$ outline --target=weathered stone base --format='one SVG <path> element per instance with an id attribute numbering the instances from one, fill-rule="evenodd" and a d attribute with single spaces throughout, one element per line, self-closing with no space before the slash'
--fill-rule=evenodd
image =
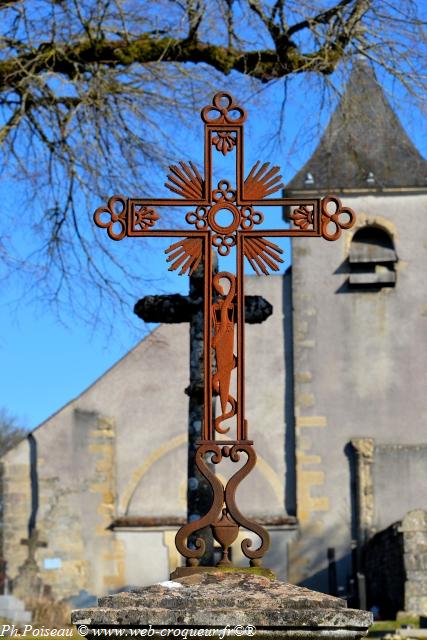
<path id="1" fill-rule="evenodd" d="M 227 637 L 297 638 L 301 640 L 311 640 L 323 638 L 357 639 L 365 636 L 372 621 L 372 613 L 347 608 L 344 600 L 253 574 L 213 572 L 209 573 L 198 573 L 147 587 L 100 598 L 97 608 L 72 611 L 72 622 L 78 626 L 83 625 L 88 628 L 88 636 L 92 629 L 117 627 L 122 629 L 143 628 L 154 630 L 150 635 L 161 635 L 156 632 L 164 629 L 181 630 L 181 635 L 170 633 L 168 637 L 205 637 L 208 633 L 197 633 L 197 630 L 218 630 L 214 637 Z"/>

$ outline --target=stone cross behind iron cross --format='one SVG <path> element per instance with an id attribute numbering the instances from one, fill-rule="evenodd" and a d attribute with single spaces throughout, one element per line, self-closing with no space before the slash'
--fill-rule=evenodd
<path id="1" fill-rule="evenodd" d="M 187 521 L 196 520 L 210 509 L 211 493 L 209 482 L 199 471 L 196 464 L 197 444 L 201 436 L 201 426 L 203 415 L 203 285 L 204 275 L 202 265 L 190 276 L 189 295 L 184 296 L 179 294 L 153 295 L 145 296 L 136 303 L 134 311 L 137 316 L 146 322 L 167 323 L 173 324 L 182 323 L 189 323 L 190 331 L 190 359 L 189 384 L 185 391 L 189 397 L 188 416 L 187 500 Z M 271 304 L 261 296 L 245 295 L 245 323 L 260 324 L 274 312 Z M 201 565 L 211 566 L 213 562 L 214 545 L 211 527 L 206 527 L 197 534 L 204 539 L 206 550 L 200 561 Z M 214 264 L 213 269 L 216 274 L 217 270 Z M 212 411 L 216 410 L 213 404 Z"/>
<path id="2" fill-rule="evenodd" d="M 209 510 L 198 519 L 187 523 L 176 534 L 176 547 L 192 567 L 198 565 L 205 551 L 205 541 L 201 536 L 194 538 L 195 533 L 208 527 L 223 550 L 219 565 L 230 565 L 229 548 L 236 539 L 241 526 L 260 537 L 260 544 L 253 550 L 251 537 L 244 538 L 241 544 L 242 551 L 252 566 L 259 565 L 269 545 L 269 535 L 262 526 L 244 516 L 237 507 L 235 496 L 238 485 L 257 463 L 252 441 L 248 439 L 248 428 L 244 405 L 244 330 L 245 322 L 244 259 L 259 276 L 279 269 L 281 247 L 266 238 L 308 236 L 337 240 L 343 230 L 352 227 L 356 217 L 351 209 L 343 207 L 337 197 L 298 199 L 268 197 L 283 188 L 279 168 L 257 162 L 244 178 L 243 138 L 246 112 L 227 91 L 214 95 L 212 104 L 203 108 L 201 114 L 204 125 L 204 166 L 202 175 L 193 162 L 180 162 L 180 166 L 171 166 L 166 185 L 179 198 L 130 198 L 114 196 L 94 213 L 95 224 L 106 229 L 110 239 L 119 240 L 125 237 L 173 237 L 177 238 L 166 251 L 171 270 L 180 269 L 180 275 L 193 272 L 203 263 L 203 414 L 202 431 L 195 455 L 196 466 L 209 483 L 213 496 Z M 286 206 L 294 226 L 284 229 L 267 229 L 263 227 L 264 215 L 257 207 Z M 235 158 L 235 184 L 223 179 L 216 185 L 211 184 L 214 152 Z M 189 207 L 184 219 L 192 228 L 160 229 L 159 207 Z M 219 477 L 213 473 L 208 462 L 218 465 L 225 457 L 238 463 L 242 453 L 246 455 L 245 464 L 223 485 Z M 234 251 L 236 261 L 235 272 L 213 272 L 212 247 L 223 257 Z M 219 396 L 220 414 L 212 417 L 212 397 Z M 230 216 L 227 224 L 223 223 L 224 211 Z"/>
<path id="3" fill-rule="evenodd" d="M 47 548 L 47 541 L 41 540 L 39 531 L 34 528 L 30 534 L 28 539 L 21 539 L 21 544 L 28 547 L 28 560 L 35 563 L 35 555 L 38 548 Z"/>

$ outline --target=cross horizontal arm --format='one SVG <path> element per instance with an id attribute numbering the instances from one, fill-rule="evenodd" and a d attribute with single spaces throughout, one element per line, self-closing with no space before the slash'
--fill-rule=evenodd
<path id="1" fill-rule="evenodd" d="M 240 197 L 238 200 L 238 204 L 247 204 L 266 207 L 271 206 L 291 207 L 292 206 L 313 206 L 317 209 L 320 209 L 321 198 L 297 198 L 299 199 L 291 198 L 271 198 L 251 199 Z"/>
<path id="2" fill-rule="evenodd" d="M 321 237 L 321 232 L 313 229 L 307 230 L 303 232 L 300 230 L 293 228 L 285 228 L 281 229 L 265 229 L 245 231 L 240 232 L 241 237 L 254 237 L 258 238 L 269 237 L 296 237 L 300 236 L 309 237 Z"/>
<path id="3" fill-rule="evenodd" d="M 198 199 L 170 198 L 160 198 L 156 199 L 150 198 L 128 198 L 129 202 L 133 205 L 150 206 L 178 206 L 185 206 L 208 205 L 211 203 L 210 199 L 196 198 Z"/>
<path id="4" fill-rule="evenodd" d="M 202 238 L 206 236 L 208 232 L 188 230 L 186 229 L 178 229 L 156 230 L 151 230 L 147 231 L 132 229 L 134 230 L 129 230 L 128 235 L 135 237 L 135 236 L 140 237 L 195 237 Z"/>
<path id="5" fill-rule="evenodd" d="M 172 294 L 168 295 L 155 295 L 145 296 L 136 303 L 134 307 L 134 312 L 138 317 L 146 322 L 159 322 L 171 324 L 187 322 L 191 321 L 194 314 L 201 309 L 204 301 L 191 299 L 191 297 L 178 294 Z M 251 324 L 261 323 L 267 319 L 273 312 L 273 308 L 271 304 L 261 296 L 245 295 L 245 322 Z"/>

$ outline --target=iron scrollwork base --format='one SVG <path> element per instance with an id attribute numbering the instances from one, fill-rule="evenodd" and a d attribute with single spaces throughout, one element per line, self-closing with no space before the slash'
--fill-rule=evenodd
<path id="1" fill-rule="evenodd" d="M 244 538 L 241 544 L 242 553 L 250 560 L 251 566 L 259 565 L 269 547 L 270 541 L 268 532 L 260 525 L 244 516 L 237 507 L 235 500 L 236 490 L 240 483 L 250 472 L 256 464 L 256 454 L 251 442 L 240 442 L 220 443 L 212 441 L 200 443 L 196 453 L 196 465 L 200 472 L 209 482 L 213 492 L 213 498 L 211 507 L 208 512 L 198 520 L 187 523 L 176 534 L 176 546 L 178 550 L 187 560 L 187 566 L 197 566 L 205 550 L 205 544 L 202 538 L 196 538 L 193 549 L 188 546 L 188 540 L 191 535 L 205 527 L 210 526 L 215 539 L 222 547 L 222 557 L 217 566 L 230 565 L 229 548 L 236 540 L 241 526 L 259 536 L 261 543 L 258 548 L 252 550 L 252 538 Z M 219 478 L 213 474 L 205 460 L 205 454 L 213 453 L 210 462 L 214 464 L 219 464 L 223 458 L 229 457 L 232 462 L 239 462 L 241 453 L 245 453 L 247 457 L 245 464 L 230 478 L 224 487 Z"/>

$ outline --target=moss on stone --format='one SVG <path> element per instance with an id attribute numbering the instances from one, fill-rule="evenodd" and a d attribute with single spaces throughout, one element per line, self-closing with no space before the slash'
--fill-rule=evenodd
<path id="1" fill-rule="evenodd" d="M 242 573 L 249 574 L 266 577 L 273 580 L 277 579 L 275 575 L 272 570 L 267 568 L 261 567 L 246 567 L 242 568 L 236 567 L 216 567 L 215 569 L 219 571 L 225 572 L 236 573 Z"/>
<path id="2" fill-rule="evenodd" d="M 234 567 L 218 566 L 214 567 L 199 566 L 195 567 L 183 567 L 177 568 L 170 576 L 171 580 L 188 575 L 199 573 L 241 573 L 265 577 L 271 580 L 275 580 L 277 579 L 274 573 L 269 568 L 261 567 Z"/>

